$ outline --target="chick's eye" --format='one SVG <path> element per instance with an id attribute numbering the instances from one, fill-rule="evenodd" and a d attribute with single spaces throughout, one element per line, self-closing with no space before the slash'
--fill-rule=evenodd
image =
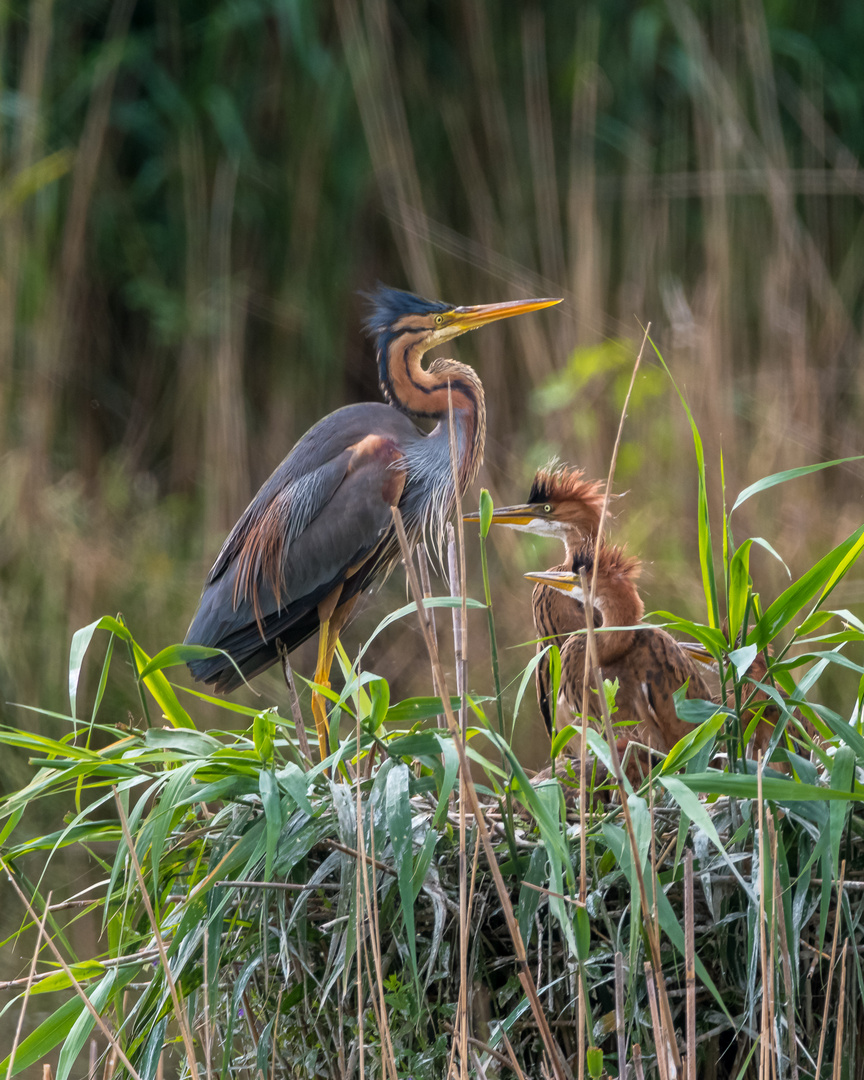
<path id="1" fill-rule="evenodd" d="M 437 315 L 435 321 L 437 325 L 442 325 L 444 321 L 443 315 L 438 314 L 440 315 Z"/>
<path id="2" fill-rule="evenodd" d="M 544 512 L 548 513 L 552 513 L 552 508 L 551 504 L 545 504 L 544 507 Z"/>

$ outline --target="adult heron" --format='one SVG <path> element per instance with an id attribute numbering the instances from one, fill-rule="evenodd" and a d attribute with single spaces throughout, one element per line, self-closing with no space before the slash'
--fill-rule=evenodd
<path id="1" fill-rule="evenodd" d="M 460 492 L 473 481 L 482 462 L 487 428 L 483 386 L 473 369 L 451 359 L 436 359 L 424 370 L 423 355 L 459 335 L 492 322 L 558 304 L 560 299 L 527 300 L 475 306 L 455 306 L 380 285 L 368 297 L 371 309 L 364 328 L 375 339 L 380 384 L 386 403 L 365 403 L 346 406 L 319 420 L 296 444 L 259 491 L 228 536 L 206 580 L 199 606 L 186 635 L 186 643 L 216 647 L 229 654 L 190 662 L 193 676 L 225 693 L 277 661 L 280 641 L 289 652 L 320 631 L 315 683 L 327 686 L 338 637 L 360 593 L 392 568 L 400 555 L 390 509 L 398 505 L 411 544 L 427 531 L 439 537 L 456 501 L 447 417 L 452 399 Z M 315 692 L 312 703 L 322 757 L 327 754 L 328 730 L 324 697 Z M 412 418 L 431 418 L 439 422 L 428 435 L 418 428 Z"/>

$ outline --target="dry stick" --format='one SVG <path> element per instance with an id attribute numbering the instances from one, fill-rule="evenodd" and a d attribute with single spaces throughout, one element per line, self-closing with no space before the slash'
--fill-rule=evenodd
<path id="1" fill-rule="evenodd" d="M 359 1055 L 360 1080 L 365 1080 L 365 1043 L 363 977 L 363 955 L 365 947 L 363 943 L 362 927 L 360 923 L 362 908 L 361 899 L 361 872 L 365 880 L 366 872 L 365 843 L 355 866 L 355 933 L 357 941 L 362 944 L 357 950 L 357 967 L 358 971 L 357 982 Z M 361 785 L 359 777 L 356 782 L 356 805 L 355 814 L 357 823 L 358 837 L 362 811 L 361 792 Z M 356 712 L 356 736 L 358 748 L 360 741 L 360 710 Z"/>
<path id="2" fill-rule="evenodd" d="M 759 918 L 760 932 L 759 936 L 760 960 L 762 975 L 762 995 L 760 1029 L 759 1080 L 767 1080 L 766 1073 L 768 1062 L 768 1054 L 766 1050 L 766 1043 L 770 1046 L 771 1034 L 769 1029 L 766 1034 L 768 1020 L 767 951 L 766 945 L 764 891 L 765 886 L 763 820 L 764 811 L 762 789 L 762 750 L 757 753 L 757 785 L 759 876 Z"/>
<path id="3" fill-rule="evenodd" d="M 584 902 L 587 896 L 586 800 L 585 791 L 587 752 L 587 728 L 588 724 L 587 707 L 589 691 L 590 667 L 586 662 L 583 675 L 582 700 L 583 704 L 580 738 L 579 814 L 580 834 L 580 870 L 579 899 Z M 594 549 L 599 550 L 602 540 L 623 429 L 632 392 L 650 330 L 650 321 L 645 330 L 642 343 L 636 359 L 621 414 L 612 453 Z M 580 990 L 579 1003 L 579 1080 L 584 1076 L 584 1028 L 586 1020 L 586 1013 Z M 582 591 L 585 597 L 586 625 L 590 623 L 593 631 L 593 601 L 596 584 L 597 562 L 595 558 L 590 592 Z M 598 688 L 601 698 L 605 702 L 605 691 L 600 678 Z M 610 741 L 614 741 L 610 725 L 607 734 Z M 626 796 L 621 788 L 622 802 Z M 580 970 L 580 984 L 583 978 Z"/>
<path id="4" fill-rule="evenodd" d="M 416 549 L 417 561 L 424 599 L 432 598 L 431 580 L 429 570 L 429 562 L 426 551 L 425 544 L 421 542 L 417 544 Z M 434 609 L 428 608 L 431 633 L 437 645 L 437 627 Z M 436 725 L 440 726 L 444 721 L 443 715 L 435 717 Z"/>
<path id="5" fill-rule="evenodd" d="M 295 728 L 299 747 L 302 754 L 309 766 L 313 765 L 313 760 L 302 715 L 297 689 L 289 659 L 288 650 L 280 638 L 276 642 L 278 654 L 280 658 L 283 674 L 289 694 L 289 700 L 295 724 Z"/>
<path id="6" fill-rule="evenodd" d="M 458 451 L 452 395 L 452 384 L 448 379 L 448 428 L 451 469 L 454 485 L 457 521 L 459 526 L 458 569 L 457 573 L 457 553 L 453 526 L 448 522 L 448 564 L 450 575 L 451 595 L 461 596 L 460 609 L 453 609 L 454 645 L 458 693 L 460 697 L 460 726 L 463 751 L 466 743 L 467 715 L 467 586 L 465 562 L 464 526 L 462 514 Z M 467 867 L 464 776 L 460 770 L 459 787 L 459 886 L 460 908 L 460 1026 L 459 1030 L 460 1068 L 464 1080 L 468 1080 L 467 954 L 468 944 Z"/>
<path id="7" fill-rule="evenodd" d="M 460 770 L 466 778 L 466 791 L 484 849 L 519 966 L 519 978 L 529 1003 L 557 1080 L 562 1080 L 566 1075 L 557 1047 L 554 1042 L 531 975 L 524 945 L 504 880 L 498 865 L 488 828 L 472 779 L 458 724 L 451 708 L 445 678 L 436 647 L 430 635 L 420 587 L 411 558 L 410 549 L 398 507 L 393 507 L 391 511 L 417 609 L 422 632 L 432 661 L 437 693 L 441 698 L 447 722 L 459 759 Z"/>
<path id="8" fill-rule="evenodd" d="M 171 972 L 161 931 L 153 910 L 124 810 L 115 784 L 112 788 L 120 819 L 121 827 L 138 882 L 142 898 L 156 943 L 168 986 L 192 1074 L 193 1080 L 197 1080 L 198 1068 L 193 1039 L 185 1012 L 181 1007 L 175 984 Z"/>
<path id="9" fill-rule="evenodd" d="M 821 1031 L 815 1073 L 816 1078 L 820 1076 L 828 1019 L 831 995 L 831 988 L 836 956 L 836 951 L 838 935 L 842 914 L 843 885 L 846 867 L 846 860 L 844 859 L 841 864 L 840 876 L 837 887 L 838 896 L 832 945 Z"/>
<path id="10" fill-rule="evenodd" d="M 230 879 L 213 882 L 214 887 L 240 887 L 252 889 L 262 889 L 292 892 L 301 892 L 323 890 L 337 891 L 341 890 L 341 885 L 335 883 L 301 884 L 247 880 L 243 879 Z M 392 869 L 381 864 L 382 869 Z M 350 851 L 346 853 L 356 854 L 356 852 Z"/>
<path id="11" fill-rule="evenodd" d="M 696 994 L 694 909 L 693 851 L 687 851 L 684 860 L 685 944 L 686 1014 L 687 1080 L 696 1080 Z"/>
<path id="12" fill-rule="evenodd" d="M 205 927 L 203 953 L 204 1008 L 204 1042 L 205 1064 L 207 1080 L 212 1080 L 212 1065 L 211 1056 L 212 1046 L 210 1022 L 210 1012 L 209 1008 L 210 994 L 208 964 L 209 942 L 209 927 Z"/>
<path id="13" fill-rule="evenodd" d="M 658 1007 L 654 973 L 650 962 L 646 961 L 644 967 L 656 1053 L 657 1063 L 661 1080 L 670 1080 L 668 1067 L 669 1063 L 665 1045 L 667 1038 L 661 1021 Z"/>
<path id="14" fill-rule="evenodd" d="M 369 938 L 375 971 L 378 1000 L 377 1005 L 374 994 L 370 995 L 378 1021 L 382 1047 L 382 1060 L 385 1066 L 384 1071 L 388 1072 L 387 1065 L 392 1071 L 393 1080 L 397 1079 L 383 984 L 383 969 L 381 953 L 377 901 L 377 888 L 372 888 L 370 897 L 369 885 L 364 867 L 363 881 L 364 899 L 369 929 Z M 375 866 L 375 842 L 374 811 L 370 811 L 370 820 L 371 862 Z M 365 840 L 361 817 L 357 821 L 358 835 L 358 849 L 365 852 Z"/>
<path id="15" fill-rule="evenodd" d="M 517 1076 L 518 1080 L 525 1080 L 525 1077 L 516 1057 L 514 1050 L 506 1032 L 502 1032 L 502 1036 L 507 1050 L 511 1065 Z"/>
<path id="16" fill-rule="evenodd" d="M 620 758 L 612 729 L 608 705 L 606 701 L 600 669 L 596 662 L 596 644 L 593 628 L 593 622 L 590 618 L 586 620 L 586 656 L 594 673 L 604 725 L 604 732 L 609 748 L 615 779 L 619 790 L 626 831 L 630 842 L 631 855 L 638 884 L 642 909 L 646 916 L 645 927 L 657 982 L 660 1013 L 669 1036 L 669 1047 L 677 1072 L 681 1071 L 681 1061 L 675 1037 L 671 1013 L 662 975 L 662 965 L 657 925 L 648 916 L 650 911 L 638 847 L 632 821 Z M 588 595 L 588 580 L 583 566 L 580 570 L 580 582 L 584 595 Z"/>
<path id="17" fill-rule="evenodd" d="M 632 1048 L 632 1061 L 634 1068 L 635 1076 L 635 1080 L 644 1080 L 644 1076 L 642 1064 L 641 1052 L 641 1048 L 640 1044 L 634 1044 Z"/>
<path id="18" fill-rule="evenodd" d="M 38 924 L 36 944 L 32 958 L 15 1033 L 6 1074 L 6 1080 L 11 1080 L 15 1058 L 23 1024 L 27 1004 L 35 974 L 35 970 L 41 948 L 41 944 L 46 920 L 51 909 L 51 902 L 52 892 L 48 892 L 42 918 Z"/>
<path id="19" fill-rule="evenodd" d="M 128 1060 L 116 1038 L 109 1029 L 75 977 L 53 940 L 47 933 L 33 908 L 18 884 L 4 860 L 0 855 L 0 870 L 4 871 L 27 910 L 33 922 L 41 927 L 41 935 L 75 990 L 95 1020 L 114 1053 L 118 1055 L 134 1080 L 141 1080 L 140 1076 Z"/>
<path id="20" fill-rule="evenodd" d="M 624 983 L 624 958 L 622 953 L 617 951 L 614 959 L 616 1032 L 617 1036 L 618 1070 L 620 1080 L 626 1080 L 627 1067 L 626 1060 L 625 1000 Z"/>
<path id="21" fill-rule="evenodd" d="M 468 1061 L 467 1056 L 468 1018 L 467 1013 L 467 962 L 468 940 L 467 887 L 467 842 L 465 812 L 464 777 L 459 773 L 459 839 L 458 862 L 459 900 L 459 956 L 460 986 L 457 1005 L 457 1037 L 459 1048 L 460 1070 L 463 1080 L 467 1080 Z M 466 666 L 464 650 L 464 627 L 461 607 L 452 609 L 455 665 L 456 669 L 457 693 L 460 698 L 460 725 L 463 747 L 465 743 L 467 723 L 466 702 Z M 452 523 L 447 523 L 448 547 L 448 562 L 451 596 L 456 597 L 460 596 L 460 582 L 458 570 L 455 532 Z M 453 428 L 451 417 L 451 433 Z"/>
<path id="22" fill-rule="evenodd" d="M 777 937 L 777 926 L 779 899 L 777 853 L 777 839 L 772 812 L 769 807 L 766 813 L 766 825 L 768 833 L 771 862 L 772 901 L 770 951 L 768 956 L 769 966 L 769 1012 L 768 1016 L 772 1042 L 771 1064 L 770 1073 L 776 1080 L 779 1049 L 776 1024 L 776 975 L 775 952 Z"/>
<path id="23" fill-rule="evenodd" d="M 835 1053 L 832 1072 L 832 1080 L 840 1080 L 843 1054 L 843 1045 L 845 1002 L 846 972 L 846 965 L 848 942 L 848 938 L 844 943 L 842 954 L 841 969 L 840 998 L 835 1041 Z"/>

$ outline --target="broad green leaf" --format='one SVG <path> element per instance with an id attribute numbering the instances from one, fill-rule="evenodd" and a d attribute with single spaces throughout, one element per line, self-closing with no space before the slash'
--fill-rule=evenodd
<path id="1" fill-rule="evenodd" d="M 313 808 L 308 798 L 307 776 L 296 763 L 290 762 L 276 772 L 276 778 L 281 786 L 288 794 L 299 808 L 311 816 L 313 812 Z"/>
<path id="2" fill-rule="evenodd" d="M 783 804 L 802 801 L 822 802 L 835 800 L 846 801 L 864 801 L 864 793 L 854 793 L 823 787 L 815 787 L 787 778 L 765 775 L 762 782 L 763 798 Z M 680 775 L 679 779 L 693 791 L 709 795 L 729 795 L 744 799 L 754 799 L 758 797 L 757 779 L 755 775 L 731 774 L 714 771 L 701 773 L 688 773 Z"/>
<path id="3" fill-rule="evenodd" d="M 412 812 L 409 793 L 410 771 L 404 763 L 395 763 L 386 778 L 386 808 L 387 824 L 396 868 L 401 910 L 406 933 L 413 977 L 419 993 L 419 974 L 417 959 L 414 914 Z"/>
<path id="4" fill-rule="evenodd" d="M 755 644 L 760 652 L 793 617 L 821 591 L 819 598 L 820 603 L 858 556 L 864 544 L 864 526 L 862 526 L 820 560 L 800 578 L 785 590 L 769 607 L 747 636 L 747 644 Z"/>
<path id="5" fill-rule="evenodd" d="M 412 726 L 417 722 L 432 718 L 443 714 L 444 710 L 440 697 L 426 696 L 421 696 L 403 700 L 389 707 L 386 718 L 388 723 Z M 456 696 L 450 696 L 451 707 L 454 711 L 458 710 L 460 699 Z"/>
<path id="6" fill-rule="evenodd" d="M 81 1011 L 64 1042 L 58 1061 L 56 1080 L 66 1080 L 95 1023 L 93 1016 L 81 1003 Z M 101 1013 L 109 998 L 114 986 L 118 972 L 116 968 L 111 968 L 92 990 L 88 990 L 88 996 L 96 1011 Z"/>
<path id="7" fill-rule="evenodd" d="M 139 677 L 144 679 L 156 672 L 169 667 L 184 665 L 191 661 L 222 655 L 231 660 L 230 655 L 223 650 L 197 645 L 178 644 L 169 646 L 163 649 L 152 658 L 139 673 Z"/>
<path id="8" fill-rule="evenodd" d="M 77 994 L 62 1005 L 36 1028 L 30 1035 L 23 1039 L 17 1048 L 12 1077 L 33 1065 L 37 1064 L 67 1037 L 84 1007 Z M 9 1055 L 0 1064 L 0 1070 L 5 1077 L 9 1064 Z"/>
<path id="9" fill-rule="evenodd" d="M 480 534 L 483 539 L 487 538 L 491 525 L 494 506 L 493 501 L 489 492 L 486 488 L 482 488 L 480 494 L 479 514 L 480 518 Z"/>
<path id="10" fill-rule="evenodd" d="M 750 668 L 758 653 L 757 646 L 750 644 L 729 652 L 728 657 L 735 669 L 737 677 L 741 679 Z"/>
<path id="11" fill-rule="evenodd" d="M 222 750 L 222 743 L 212 735 L 195 730 L 182 729 L 150 728 L 144 734 L 144 744 L 147 748 L 176 750 L 200 758 L 209 757 L 214 751 Z"/>
<path id="12" fill-rule="evenodd" d="M 852 747 L 844 745 L 838 748 L 832 760 L 831 775 L 831 786 L 838 790 L 849 791 L 853 790 L 856 757 Z M 840 865 L 839 855 L 844 825 L 851 805 L 837 801 L 831 804 L 829 811 L 832 862 L 835 874 L 839 875 Z"/>
<path id="13" fill-rule="evenodd" d="M 369 691 L 371 702 L 371 709 L 368 723 L 370 732 L 378 732 L 387 717 L 390 698 L 390 687 L 386 680 L 381 677 L 369 683 Z"/>
<path id="14" fill-rule="evenodd" d="M 754 495 L 775 486 L 796 478 L 816 472 L 840 464 L 861 460 L 861 455 L 822 463 L 785 470 L 761 479 L 745 488 L 739 495 L 730 512 L 730 516 L 742 504 Z"/>
<path id="15" fill-rule="evenodd" d="M 545 874 L 547 855 L 544 847 L 538 846 L 533 849 L 527 871 L 524 876 L 523 883 L 520 888 L 516 914 L 522 939 L 526 946 L 529 946 L 534 927 L 534 918 L 540 902 L 542 895 L 537 889 L 528 887 L 532 885 L 540 886 L 545 878 Z"/>
<path id="16" fill-rule="evenodd" d="M 679 769 L 682 765 L 696 757 L 705 746 L 713 741 L 725 722 L 728 714 L 726 710 L 717 708 L 712 716 L 702 722 L 673 746 L 667 755 L 661 770 L 662 774 L 666 775 Z"/>
<path id="17" fill-rule="evenodd" d="M 259 791 L 263 806 L 266 822 L 265 868 L 264 873 L 265 880 L 269 880 L 275 854 L 283 824 L 283 814 L 278 785 L 274 773 L 268 769 L 262 769 L 259 776 Z"/>

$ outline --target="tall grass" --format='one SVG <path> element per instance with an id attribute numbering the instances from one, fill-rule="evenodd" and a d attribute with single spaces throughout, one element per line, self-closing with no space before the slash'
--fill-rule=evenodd
<path id="1" fill-rule="evenodd" d="M 149 658 L 122 621 L 106 617 L 75 634 L 69 661 L 70 713 L 42 711 L 57 737 L 5 728 L 0 741 L 30 753 L 38 770 L 27 785 L 0 802 L 0 859 L 27 916 L 22 927 L 44 936 L 63 970 L 39 964 L 3 988 L 23 994 L 23 1006 L 45 990 L 76 991 L 0 1062 L 14 1076 L 62 1043 L 56 1078 L 66 1080 L 99 1022 L 108 1072 L 151 1079 L 160 1067 L 191 1076 L 272 1075 L 293 1069 L 331 1076 L 498 1076 L 502 1067 L 527 1075 L 705 1075 L 733 1078 L 859 1076 L 860 982 L 860 768 L 864 766 L 860 693 L 842 716 L 820 701 L 823 673 L 835 666 L 863 676 L 864 622 L 831 601 L 864 547 L 863 525 L 770 599 L 748 572 L 752 538 L 735 545 L 733 513 L 749 499 L 823 469 L 821 465 L 768 476 L 740 493 L 713 533 L 700 431 L 690 417 L 698 467 L 700 558 L 707 614 L 701 622 L 664 614 L 668 624 L 695 637 L 716 658 L 723 686 L 718 703 L 678 701 L 679 715 L 695 726 L 635 789 L 618 762 L 610 715 L 604 736 L 573 721 L 552 743 L 558 755 L 569 737 L 584 738 L 617 790 L 617 802 L 603 796 L 603 775 L 559 762 L 559 777 L 534 786 L 498 723 L 498 672 L 470 675 L 490 692 L 471 696 L 468 727 L 461 727 L 428 618 L 430 608 L 483 609 L 495 593 L 487 574 L 485 603 L 457 594 L 427 598 L 404 545 L 413 601 L 381 620 L 373 639 L 418 616 L 433 668 L 433 693 L 393 703 L 387 679 L 368 667 L 369 639 L 353 664 L 344 653 L 344 689 L 323 691 L 332 701 L 330 757 L 313 766 L 296 720 L 173 686 L 165 674 L 206 649 L 174 645 Z M 77 955 L 66 918 L 45 889 L 60 851 L 80 845 L 99 861 L 105 877 L 83 900 L 82 913 L 101 916 L 105 946 L 96 956 Z M 104 693 L 125 653 L 141 703 L 136 724 L 117 726 Z M 31 837 L 30 816 L 48 795 L 62 798 L 69 811 L 60 829 Z M 103 631 L 110 640 L 91 709 L 80 689 L 83 665 Z M 767 705 L 777 718 L 770 738 L 754 761 L 746 746 Z M 574 783 L 580 798 L 580 828 L 568 817 Z M 767 669 L 758 679 L 752 664 L 761 649 Z M 443 712 L 447 726 L 427 726 Z"/>

